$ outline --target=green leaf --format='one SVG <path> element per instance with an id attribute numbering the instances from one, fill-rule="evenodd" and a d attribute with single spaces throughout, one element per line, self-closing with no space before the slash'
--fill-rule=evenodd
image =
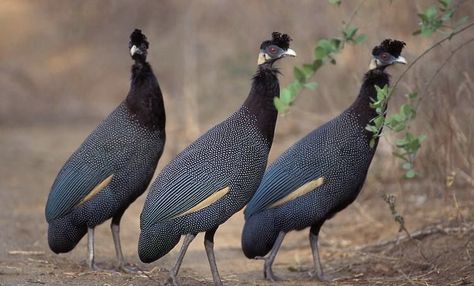
<path id="1" fill-rule="evenodd" d="M 407 95 L 408 99 L 413 100 L 415 100 L 418 96 L 417 92 L 414 92 L 410 93 Z"/>
<path id="2" fill-rule="evenodd" d="M 372 125 L 368 125 L 364 128 L 367 130 L 372 133 L 376 134 L 378 133 L 378 129 L 374 126 Z"/>
<path id="3" fill-rule="evenodd" d="M 442 21 L 444 22 L 448 21 L 452 18 L 454 14 L 454 10 L 449 10 L 451 11 L 447 11 L 441 18 Z"/>
<path id="4" fill-rule="evenodd" d="M 307 82 L 309 83 L 305 83 L 304 86 L 306 88 L 313 91 L 318 87 L 318 83 L 314 82 Z"/>
<path id="5" fill-rule="evenodd" d="M 369 144 L 370 148 L 374 148 L 375 146 L 375 140 L 376 140 L 373 136 L 369 142 Z"/>
<path id="6" fill-rule="evenodd" d="M 345 40 L 352 40 L 352 39 L 357 32 L 358 30 L 359 29 L 353 26 L 345 26 L 342 31 L 342 32 L 344 36 Z"/>
<path id="7" fill-rule="evenodd" d="M 287 111 L 288 105 L 286 105 L 281 101 L 279 97 L 274 97 L 274 104 L 276 108 L 279 113 L 285 113 L 286 109 Z"/>
<path id="8" fill-rule="evenodd" d="M 318 46 L 325 50 L 326 54 L 329 54 L 334 52 L 338 50 L 340 45 L 341 41 L 337 39 L 321 39 L 318 44 Z"/>
<path id="9" fill-rule="evenodd" d="M 343 0 L 328 0 L 328 1 L 330 4 L 338 6 L 341 5 L 342 1 Z"/>
<path id="10" fill-rule="evenodd" d="M 402 168 L 406 170 L 410 170 L 413 169 L 413 164 L 410 162 L 406 162 L 402 164 Z"/>
<path id="11" fill-rule="evenodd" d="M 384 117 L 380 115 L 378 116 L 374 119 L 374 124 L 378 131 L 379 130 L 382 128 L 382 127 L 384 123 Z"/>
<path id="12" fill-rule="evenodd" d="M 279 99 L 284 105 L 290 105 L 292 102 L 293 97 L 290 90 L 286 89 L 285 89 L 281 91 Z"/>
<path id="13" fill-rule="evenodd" d="M 437 15 L 437 10 L 435 6 L 432 6 L 426 10 L 425 11 L 423 14 L 427 19 L 432 19 L 436 17 Z"/>
<path id="14" fill-rule="evenodd" d="M 294 67 L 294 76 L 299 82 L 304 83 L 306 79 L 305 73 L 299 68 L 298 67 Z"/>
<path id="15" fill-rule="evenodd" d="M 307 78 L 312 76 L 313 75 L 315 71 L 314 66 L 313 64 L 304 64 L 303 67 L 303 71 L 305 74 L 305 75 Z"/>
<path id="16" fill-rule="evenodd" d="M 416 114 L 416 112 L 414 108 L 411 105 L 407 104 L 402 104 L 400 108 L 400 113 L 404 115 L 406 121 L 407 120 L 411 120 L 411 119 L 415 118 Z"/>
<path id="17" fill-rule="evenodd" d="M 416 173 L 414 169 L 412 169 L 408 170 L 405 174 L 405 178 L 410 179 L 414 178 L 416 177 Z"/>
<path id="18" fill-rule="evenodd" d="M 317 60 L 321 60 L 325 58 L 328 54 L 326 50 L 323 48 L 318 46 L 318 47 L 315 48 L 314 58 Z"/>
<path id="19" fill-rule="evenodd" d="M 367 35 L 363 34 L 361 34 L 358 36 L 353 40 L 354 44 L 360 44 L 366 41 L 367 39 Z"/>
<path id="20" fill-rule="evenodd" d="M 439 2 L 441 5 L 443 9 L 448 9 L 452 4 L 452 0 L 439 0 Z"/>
<path id="21" fill-rule="evenodd" d="M 298 94 L 302 87 L 302 85 L 299 81 L 295 81 L 293 82 L 289 85 L 287 87 L 288 90 L 290 90 L 291 94 L 295 94 L 294 95 Z"/>
<path id="22" fill-rule="evenodd" d="M 406 155 L 407 154 L 403 154 L 395 151 L 395 152 L 392 153 L 394 156 L 404 161 L 408 161 L 409 160 L 405 157 Z"/>

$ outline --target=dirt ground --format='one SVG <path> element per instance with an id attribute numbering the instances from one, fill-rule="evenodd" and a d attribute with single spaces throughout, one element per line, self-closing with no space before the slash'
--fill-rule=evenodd
<path id="1" fill-rule="evenodd" d="M 398 211 L 404 216 L 407 228 L 417 240 L 401 239 L 397 244 L 398 227 L 379 193 L 365 189 L 355 203 L 324 225 L 321 235 L 321 253 L 324 267 L 330 276 L 336 277 L 336 281 L 324 283 L 311 280 L 307 274 L 312 265 L 308 238 L 308 230 L 290 233 L 285 240 L 274 265 L 275 273 L 287 280 L 276 285 L 474 285 L 474 216 L 473 189 L 456 191 L 460 208 L 453 208 L 450 198 L 428 196 L 416 191 L 400 196 Z M 122 221 L 122 240 L 124 253 L 128 261 L 144 270 L 143 274 L 136 275 L 104 272 L 89 272 L 85 264 L 86 252 L 85 238 L 71 253 L 56 255 L 49 250 L 47 243 L 47 225 L 44 218 L 44 208 L 49 189 L 59 169 L 70 154 L 90 131 L 94 125 L 43 126 L 8 128 L 0 126 L 0 285 L 164 285 L 168 270 L 174 264 L 179 246 L 160 260 L 150 265 L 140 263 L 136 254 L 139 231 L 139 216 L 145 195 L 129 208 Z M 215 241 L 217 263 L 225 285 L 271 285 L 263 279 L 262 261 L 246 259 L 240 249 L 240 234 L 243 223 L 243 217 L 240 211 L 218 230 Z M 199 234 L 186 256 L 179 276 L 183 285 L 212 285 L 212 279 L 203 245 L 203 235 Z M 112 268 L 116 260 L 109 225 L 107 222 L 96 229 L 96 260 L 101 267 Z M 159 170 L 171 158 L 164 157 L 160 163 Z M 398 190 L 394 183 L 383 187 Z"/>

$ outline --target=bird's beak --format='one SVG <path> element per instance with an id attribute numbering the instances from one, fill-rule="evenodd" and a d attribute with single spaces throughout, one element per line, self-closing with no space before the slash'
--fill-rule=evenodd
<path id="1" fill-rule="evenodd" d="M 132 55 L 133 57 L 135 53 L 142 54 L 142 52 L 138 47 L 137 49 L 136 45 L 133 45 L 130 50 L 131 57 Z"/>
<path id="2" fill-rule="evenodd" d="M 258 56 L 258 59 L 257 64 L 260 65 L 266 62 L 265 52 L 264 54 L 264 52 L 260 52 Z"/>
<path id="3" fill-rule="evenodd" d="M 296 52 L 293 50 L 289 48 L 283 53 L 283 56 L 287 56 L 296 57 Z"/>
<path id="4" fill-rule="evenodd" d="M 369 70 L 373 70 L 373 69 L 377 68 L 377 60 L 374 58 L 372 58 L 369 64 Z"/>
<path id="5" fill-rule="evenodd" d="M 407 62 L 405 58 L 401 56 L 400 56 L 394 60 L 394 63 L 407 64 Z"/>

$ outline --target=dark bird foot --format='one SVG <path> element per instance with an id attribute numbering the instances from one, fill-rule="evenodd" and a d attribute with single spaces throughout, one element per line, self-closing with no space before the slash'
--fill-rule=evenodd
<path id="1" fill-rule="evenodd" d="M 309 276 L 322 282 L 327 282 L 335 280 L 335 278 L 331 276 L 327 275 L 323 273 L 319 273 L 316 271 L 311 271 L 307 274 L 309 274 Z"/>
<path id="2" fill-rule="evenodd" d="M 176 276 L 177 275 L 174 275 L 170 273 L 165 284 L 165 285 L 180 286 L 181 286 L 181 285 Z"/>
<path id="3" fill-rule="evenodd" d="M 268 281 L 273 282 L 281 282 L 286 281 L 285 279 L 281 278 L 280 277 L 273 274 L 274 273 L 269 274 L 271 273 L 266 273 L 265 277 Z"/>
<path id="4" fill-rule="evenodd" d="M 265 279 L 269 280 L 271 282 L 280 282 L 285 281 L 285 280 L 279 277 L 274 274 L 271 268 L 265 268 L 264 271 L 264 275 Z"/>
<path id="5" fill-rule="evenodd" d="M 115 271 L 110 269 L 105 268 L 97 265 L 98 264 L 93 263 L 88 265 L 90 271 L 92 272 L 109 273 L 115 273 Z"/>
<path id="6" fill-rule="evenodd" d="M 116 267 L 116 270 L 119 272 L 125 273 L 132 274 L 142 273 L 143 271 L 143 270 L 139 268 L 135 265 L 129 264 L 127 262 Z"/>

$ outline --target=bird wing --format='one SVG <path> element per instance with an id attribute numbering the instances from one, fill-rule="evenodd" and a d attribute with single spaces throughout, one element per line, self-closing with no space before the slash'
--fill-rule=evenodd
<path id="1" fill-rule="evenodd" d="M 265 173 L 261 183 L 259 187 L 244 211 L 245 217 L 249 216 L 264 209 L 278 206 L 303 195 L 319 187 L 325 182 L 324 175 L 321 169 L 317 167 L 320 154 L 310 149 L 313 145 L 311 141 L 315 134 L 310 133 L 308 136 L 302 139 L 286 151 L 274 162 L 269 167 Z"/>
<path id="2" fill-rule="evenodd" d="M 142 213 L 142 219 L 147 225 L 161 222 L 193 212 L 203 208 L 211 204 L 219 199 L 229 191 L 230 178 L 222 174 L 219 169 L 219 164 L 215 164 L 213 159 L 206 160 L 209 155 L 204 153 L 210 152 L 204 148 L 205 144 L 195 144 L 192 149 L 189 147 L 167 166 L 153 184 L 145 205 L 146 212 Z"/>
<path id="3" fill-rule="evenodd" d="M 237 120 L 239 114 L 234 114 L 231 118 L 212 128 L 184 150 L 164 168 L 153 184 L 147 197 L 141 217 L 142 228 L 147 228 L 156 223 L 162 222 L 197 211 L 210 205 L 230 192 L 234 186 L 233 180 L 237 177 L 242 176 L 239 172 L 250 169 L 252 164 L 259 165 L 253 161 L 258 161 L 263 151 L 256 134 L 258 132 L 255 126 Z M 252 162 L 247 162 L 250 157 Z"/>
<path id="4" fill-rule="evenodd" d="M 133 147 L 138 139 L 136 135 L 127 133 L 128 128 L 132 123 L 127 118 L 124 112 L 126 107 L 122 104 L 114 110 L 86 139 L 78 149 L 65 164 L 53 184 L 46 207 L 46 215 L 47 221 L 52 221 L 65 215 L 75 207 L 91 199 L 111 182 L 114 172 L 125 166 L 134 155 L 135 150 Z"/>
<path id="5" fill-rule="evenodd" d="M 66 164 L 59 174 L 54 183 L 51 190 L 46 207 L 46 217 L 48 222 L 54 220 L 63 216 L 75 207 L 82 204 L 91 199 L 111 182 L 113 175 L 111 171 L 104 169 L 94 169 L 85 164 L 78 166 Z"/>

